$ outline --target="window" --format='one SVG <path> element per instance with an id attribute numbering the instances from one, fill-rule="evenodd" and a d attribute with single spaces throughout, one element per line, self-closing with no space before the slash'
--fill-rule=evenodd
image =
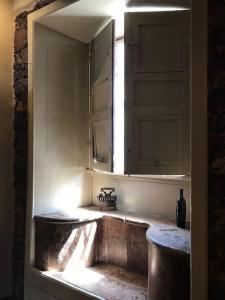
<path id="1" fill-rule="evenodd" d="M 113 164 L 113 169 L 114 173 L 123 174 L 124 172 L 124 37 L 122 36 L 115 39 L 114 61 L 114 99 L 113 105 L 114 103 L 113 116 L 113 139 L 114 143 Z"/>
<path id="2" fill-rule="evenodd" d="M 110 22 L 98 36 L 91 42 L 91 118 L 93 149 L 92 168 L 118 173 L 135 174 L 180 175 L 189 175 L 189 96 L 190 92 L 189 81 L 189 11 L 168 11 L 166 12 L 137 12 L 125 13 L 125 26 L 124 35 L 114 38 L 114 21 Z"/>

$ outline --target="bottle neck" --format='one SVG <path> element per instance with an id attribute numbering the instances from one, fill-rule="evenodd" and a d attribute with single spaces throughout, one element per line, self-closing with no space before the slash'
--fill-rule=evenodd
<path id="1" fill-rule="evenodd" d="M 183 189 L 180 189 L 180 199 L 184 198 L 183 197 Z"/>

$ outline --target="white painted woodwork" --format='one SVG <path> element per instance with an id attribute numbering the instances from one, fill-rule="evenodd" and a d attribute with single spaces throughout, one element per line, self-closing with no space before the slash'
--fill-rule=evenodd
<path id="1" fill-rule="evenodd" d="M 41 300 L 39 299 L 44 300 L 58 300 L 61 298 L 57 298 L 49 294 L 48 293 L 33 286 L 31 286 L 30 285 L 29 290 L 28 300 Z"/>
<path id="2" fill-rule="evenodd" d="M 191 6 L 191 0 L 155 0 L 150 2 L 149 0 L 127 0 L 126 2 L 128 7 L 144 8 L 146 7 L 155 8 L 155 7 L 162 10 L 168 8 L 190 8 Z"/>
<path id="3" fill-rule="evenodd" d="M 89 154 L 88 149 L 85 143 L 89 140 L 88 118 L 88 45 L 71 39 L 43 26 L 35 23 L 34 56 L 34 127 L 33 133 L 34 137 L 34 175 L 33 188 L 34 214 L 52 211 L 59 209 L 70 210 L 81 205 L 89 204 L 88 180 L 85 174 L 85 168 L 88 164 L 88 158 Z"/>
<path id="4" fill-rule="evenodd" d="M 155 12 L 127 13 L 125 16 L 125 173 L 132 174 L 158 174 L 189 175 L 189 165 L 190 113 L 190 93 L 189 78 L 190 74 L 189 59 L 190 54 L 189 37 L 189 11 L 176 11 L 174 12 Z"/>
<path id="5" fill-rule="evenodd" d="M 112 21 L 91 41 L 90 48 L 90 92 L 91 114 L 91 125 L 92 147 L 92 154 L 90 163 L 92 168 L 112 172 L 112 155 L 113 150 L 112 131 L 112 117 L 113 95 L 113 49 L 114 27 L 114 22 Z"/>
<path id="6" fill-rule="evenodd" d="M 182 138 L 182 118 L 175 115 L 159 116 L 149 116 L 143 115 L 141 116 L 136 116 L 134 120 L 134 139 L 136 142 L 134 146 L 134 158 L 137 170 L 140 168 L 140 173 L 142 168 L 146 168 L 148 170 L 149 166 L 152 166 L 152 169 L 156 168 L 156 173 L 161 163 L 165 166 L 171 167 L 175 169 L 175 167 L 182 163 L 182 144 L 179 143 Z M 147 136 L 148 140 L 145 140 Z"/>
<path id="7" fill-rule="evenodd" d="M 138 74 L 133 75 L 133 99 L 135 108 L 141 107 L 145 106 L 145 109 L 149 109 L 149 114 L 153 110 L 166 108 L 167 110 L 170 109 L 172 113 L 176 108 L 178 112 L 182 112 L 180 110 L 184 104 L 184 78 L 182 78 L 182 74 L 159 73 L 157 74 Z M 151 97 L 148 96 L 151 95 Z"/>

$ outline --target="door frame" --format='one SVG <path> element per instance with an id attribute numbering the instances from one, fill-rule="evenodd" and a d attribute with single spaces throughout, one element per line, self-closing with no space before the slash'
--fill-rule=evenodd
<path id="1" fill-rule="evenodd" d="M 208 300 L 208 247 L 207 234 L 208 230 L 207 225 L 208 218 L 207 193 L 207 112 L 207 59 L 207 37 L 208 33 L 207 20 L 207 7 L 208 5 L 206 0 L 200 0 L 196 1 L 192 1 L 191 24 L 192 39 L 191 44 L 191 141 L 191 172 L 192 176 L 191 193 L 191 240 L 192 244 L 191 259 L 191 300 Z M 28 70 L 29 74 L 28 79 L 28 110 L 29 126 L 28 133 L 29 137 L 28 172 L 28 190 L 27 211 L 26 244 L 25 279 L 25 300 L 26 298 L 27 280 L 33 264 L 34 251 L 32 241 L 34 240 L 33 219 L 33 202 L 32 204 L 33 194 L 32 186 L 33 178 L 33 132 L 33 79 L 32 72 L 33 50 L 33 33 L 34 23 L 40 18 L 46 15 L 71 4 L 78 0 L 59 0 L 28 15 Z"/>
<path id="2" fill-rule="evenodd" d="M 193 1 L 192 2 L 191 33 L 192 40 L 191 43 L 191 174 L 192 178 L 191 189 L 191 241 L 192 245 L 191 258 L 191 300 L 208 300 L 208 173 L 207 166 L 208 156 L 207 133 L 207 101 L 208 96 L 207 77 L 207 65 L 208 57 L 207 46 L 208 26 L 207 24 L 208 4 L 206 0 Z"/>

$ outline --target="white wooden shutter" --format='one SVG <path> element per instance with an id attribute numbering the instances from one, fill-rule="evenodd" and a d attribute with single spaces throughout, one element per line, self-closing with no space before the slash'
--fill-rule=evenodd
<path id="1" fill-rule="evenodd" d="M 125 16 L 125 173 L 132 174 L 172 174 L 176 175 L 181 174 L 189 174 L 189 111 L 190 95 L 189 78 L 190 74 L 189 65 L 190 48 L 189 43 L 189 11 L 176 11 L 172 12 L 157 12 L 127 13 Z"/>
<path id="2" fill-rule="evenodd" d="M 113 136 L 112 131 L 113 125 L 112 119 L 113 115 L 112 111 L 113 101 L 113 52 L 114 30 L 114 22 L 113 20 L 91 41 L 90 52 L 90 67 L 91 73 L 90 80 L 91 126 L 92 145 L 91 166 L 93 168 L 111 172 L 113 167 L 112 150 L 113 152 Z"/>

